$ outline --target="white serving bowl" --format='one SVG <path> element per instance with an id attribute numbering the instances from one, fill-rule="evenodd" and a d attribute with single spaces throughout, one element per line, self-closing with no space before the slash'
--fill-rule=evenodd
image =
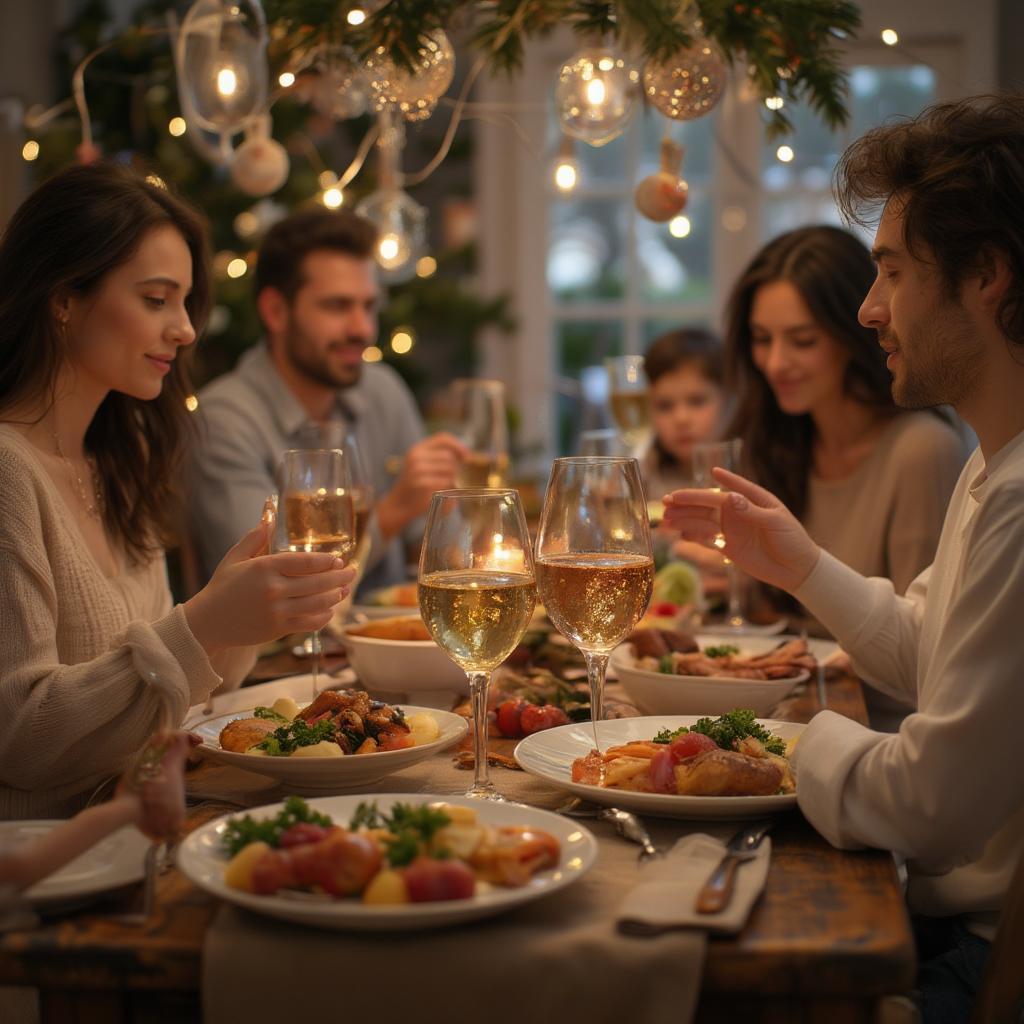
<path id="1" fill-rule="evenodd" d="M 631 702 L 645 715 L 680 715 L 717 716 L 737 708 L 752 709 L 758 717 L 767 716 L 773 707 L 791 692 L 795 686 L 809 678 L 809 673 L 805 671 L 789 678 L 770 680 L 751 680 L 721 676 L 709 677 L 668 674 L 637 668 L 633 644 L 622 644 L 612 652 L 610 663 Z"/>
<path id="2" fill-rule="evenodd" d="M 352 632 L 362 627 L 354 624 L 342 629 L 342 637 L 349 659 L 361 685 L 373 696 L 391 703 L 415 703 L 422 706 L 450 709 L 457 695 L 469 694 L 467 674 L 432 640 L 416 641 L 395 640 L 361 636 Z"/>

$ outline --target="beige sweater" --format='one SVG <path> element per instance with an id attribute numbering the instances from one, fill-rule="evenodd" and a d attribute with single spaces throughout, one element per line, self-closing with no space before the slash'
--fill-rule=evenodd
<path id="1" fill-rule="evenodd" d="M 163 555 L 142 566 L 132 566 L 122 557 L 119 575 L 106 577 L 87 548 L 66 504 L 28 443 L 12 428 L 0 425 L 0 819 L 65 816 L 82 807 L 99 783 L 118 773 L 158 725 L 159 699 L 140 673 L 155 671 L 172 694 L 176 721 L 181 722 L 189 706 L 202 701 L 222 681 L 188 627 L 182 606 L 172 607 Z"/>

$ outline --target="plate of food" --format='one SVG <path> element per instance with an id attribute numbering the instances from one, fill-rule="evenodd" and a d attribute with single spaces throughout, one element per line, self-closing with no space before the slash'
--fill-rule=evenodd
<path id="1" fill-rule="evenodd" d="M 33 905 L 43 908 L 83 900 L 104 892 L 137 882 L 144 876 L 144 860 L 151 842 L 132 826 L 126 826 L 107 836 L 61 868 L 26 891 L 25 896 Z M 61 820 L 0 821 L 0 847 L 13 846 L 40 838 L 66 822 Z"/>
<path id="2" fill-rule="evenodd" d="M 336 792 L 362 788 L 458 742 L 467 733 L 466 719 L 442 710 L 410 706 L 392 706 L 371 698 L 365 691 L 325 691 L 301 709 L 291 697 L 279 698 L 273 705 L 219 715 L 189 725 L 203 742 L 195 751 L 208 759 L 274 778 L 301 792 Z"/>
<path id="3" fill-rule="evenodd" d="M 720 714 L 737 707 L 747 707 L 764 716 L 799 684 L 806 681 L 819 662 L 805 638 L 739 638 L 731 639 L 671 630 L 649 628 L 636 630 L 611 654 L 610 665 L 630 698 L 644 714 Z"/>
<path id="4" fill-rule="evenodd" d="M 756 718 L 750 709 L 736 709 L 716 719 L 691 716 L 655 716 L 601 721 L 597 726 L 602 752 L 595 750 L 592 725 L 571 725 L 536 733 L 518 743 L 514 756 L 523 769 L 582 798 L 605 805 L 658 816 L 693 819 L 740 819 L 788 810 L 796 805 L 795 779 L 787 758 L 805 725 Z"/>
<path id="5" fill-rule="evenodd" d="M 401 794 L 393 795 L 323 797 L 306 802 L 295 798 L 242 815 L 226 815 L 191 833 L 178 850 L 177 866 L 197 885 L 220 898 L 259 913 L 324 928 L 388 931 L 451 925 L 496 914 L 557 892 L 581 878 L 597 860 L 597 844 L 592 834 L 573 820 L 526 806 L 449 797 Z"/>
<path id="6" fill-rule="evenodd" d="M 352 606 L 351 611 L 356 620 L 384 618 L 403 614 L 418 613 L 418 585 L 415 581 L 397 584 L 372 591 L 365 595 L 360 595 L 360 601 Z"/>

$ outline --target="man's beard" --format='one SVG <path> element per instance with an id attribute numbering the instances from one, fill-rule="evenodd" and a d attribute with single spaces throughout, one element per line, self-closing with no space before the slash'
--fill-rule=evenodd
<path id="1" fill-rule="evenodd" d="M 955 303 L 947 303 L 930 316 L 928 334 L 921 326 L 907 331 L 907 345 L 891 330 L 879 330 L 880 342 L 890 338 L 897 347 L 902 365 L 892 377 L 892 396 L 898 406 L 908 409 L 923 409 L 943 405 L 957 406 L 974 390 L 982 373 L 984 354 L 969 319 Z"/>
<path id="2" fill-rule="evenodd" d="M 306 335 L 293 324 L 287 334 L 285 340 L 285 352 L 296 369 L 315 382 L 326 387 L 338 389 L 354 386 L 360 379 L 362 366 L 361 362 L 353 366 L 334 367 L 326 355 L 322 356 L 306 351 L 313 349 L 312 345 L 303 344 Z M 362 339 L 344 339 L 331 346 L 345 344 L 363 347 Z"/>

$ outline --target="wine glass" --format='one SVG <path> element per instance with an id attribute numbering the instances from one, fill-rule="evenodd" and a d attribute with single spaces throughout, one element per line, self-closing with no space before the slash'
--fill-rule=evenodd
<path id="1" fill-rule="evenodd" d="M 527 527 L 519 495 L 516 490 L 471 488 L 435 492 L 428 512 L 420 560 L 418 586 L 420 612 L 433 638 L 467 674 L 470 683 L 474 733 L 475 777 L 467 796 L 501 801 L 489 776 L 487 753 L 488 719 L 487 691 L 492 671 L 517 647 L 530 621 L 536 601 L 534 568 Z"/>
<path id="2" fill-rule="evenodd" d="M 701 443 L 694 444 L 692 451 L 694 486 L 720 491 L 722 487 L 710 471 L 717 466 L 735 473 L 741 470 L 742 440 L 737 438 L 719 442 Z M 728 590 L 727 624 L 731 628 L 742 631 L 747 625 L 742 609 L 739 574 L 732 560 L 725 556 Z M 726 539 L 720 531 L 713 539 L 714 546 L 720 550 L 725 549 Z"/>
<path id="3" fill-rule="evenodd" d="M 597 721 L 603 717 L 603 691 L 609 653 L 626 638 L 648 606 L 651 597 L 654 569 L 646 505 L 637 460 L 623 457 L 573 457 L 554 460 L 543 505 L 536 548 L 536 573 L 538 594 L 555 626 L 583 653 L 587 666 L 595 740 L 598 746 Z"/>
<path id="4" fill-rule="evenodd" d="M 337 449 L 293 449 L 283 453 L 280 471 L 280 486 L 278 524 L 276 537 L 278 550 L 331 553 L 349 559 L 355 549 L 355 515 L 348 461 L 342 451 Z M 320 636 L 318 630 L 313 632 L 312 671 L 313 700 L 317 697 L 320 659 Z"/>
<path id="5" fill-rule="evenodd" d="M 644 368 L 644 358 L 638 355 L 628 355 L 605 359 L 609 378 L 609 398 L 612 415 L 625 442 L 633 455 L 639 456 L 648 440 L 650 433 L 650 411 L 647 379 Z"/>
<path id="6" fill-rule="evenodd" d="M 508 462 L 508 437 L 504 385 L 499 380 L 457 379 L 451 385 L 452 406 L 452 432 L 470 449 L 471 455 L 461 464 L 456 481 L 459 487 L 503 488 L 507 484 Z"/>

